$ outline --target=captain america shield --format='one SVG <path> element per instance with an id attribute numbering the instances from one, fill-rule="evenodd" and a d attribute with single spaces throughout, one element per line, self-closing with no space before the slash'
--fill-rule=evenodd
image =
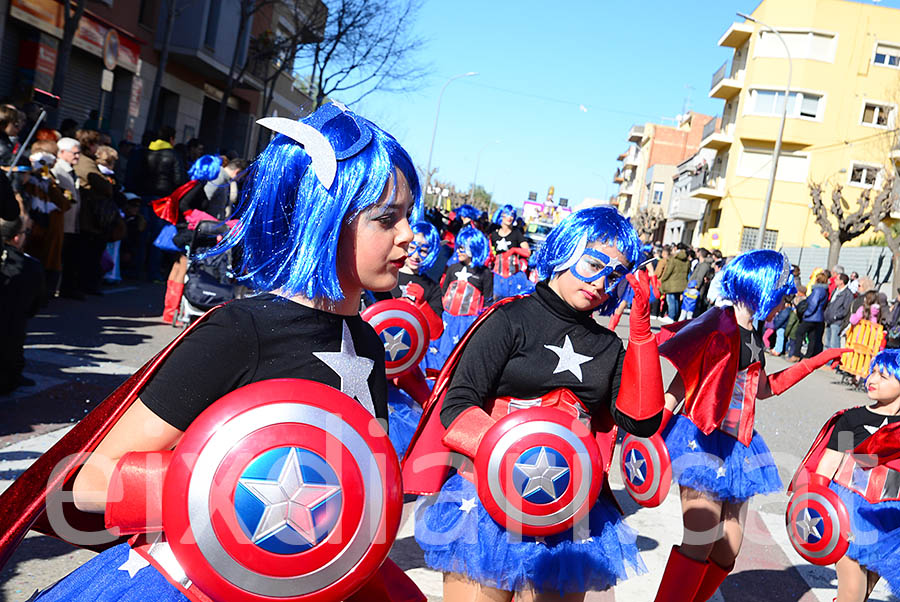
<path id="1" fill-rule="evenodd" d="M 665 499 L 670 489 L 672 477 L 671 461 L 664 441 L 658 434 L 647 438 L 639 437 L 629 434 L 624 437 L 621 447 L 620 466 L 626 491 L 636 502 L 646 507 L 654 507 L 660 505 Z"/>
<path id="2" fill-rule="evenodd" d="M 796 491 L 788 504 L 786 515 L 786 525 L 791 543 L 797 552 L 810 563 L 821 565 L 831 565 L 844 556 L 849 546 L 850 526 L 849 514 L 844 504 L 837 494 L 826 486 L 815 481 Z"/>
<path id="3" fill-rule="evenodd" d="M 296 379 L 278 379 L 254 383 L 233 391 L 213 404 L 192 422 L 176 448 L 164 483 L 163 528 L 174 555 L 193 585 L 215 600 L 301 602 L 343 600 L 370 578 L 386 558 L 398 527 L 403 504 L 399 465 L 387 435 L 375 419 L 354 399 L 321 383 Z"/>
<path id="4" fill-rule="evenodd" d="M 404 299 L 390 299 L 380 301 L 366 308 L 361 315 L 375 330 L 381 339 L 385 349 L 385 359 L 386 377 L 391 378 L 399 376 L 418 365 L 426 355 L 430 334 L 426 318 L 416 306 Z"/>
<path id="5" fill-rule="evenodd" d="M 479 499 L 492 518 L 507 529 L 531 536 L 544 536 L 566 531 L 587 514 L 599 494 L 603 480 L 599 449 L 589 429 L 569 414 L 553 408 L 528 408 L 514 411 L 496 422 L 484 435 L 475 456 L 475 470 Z"/>

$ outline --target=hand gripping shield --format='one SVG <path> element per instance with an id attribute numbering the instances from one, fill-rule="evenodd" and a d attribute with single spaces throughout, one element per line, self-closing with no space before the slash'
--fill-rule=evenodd
<path id="1" fill-rule="evenodd" d="M 599 448 L 589 428 L 570 415 L 554 408 L 533 408 L 514 411 L 497 421 L 484 435 L 475 457 L 475 472 L 479 499 L 492 518 L 507 529 L 531 536 L 545 536 L 565 531 L 586 516 L 599 494 L 603 480 Z"/>
<path id="2" fill-rule="evenodd" d="M 788 505 L 786 515 L 786 525 L 791 543 L 797 552 L 810 563 L 821 565 L 833 564 L 845 554 L 849 546 L 850 522 L 848 511 L 838 495 L 827 486 L 828 480 L 818 475 L 813 475 L 808 483 L 795 491 Z"/>
<path id="3" fill-rule="evenodd" d="M 387 436 L 372 416 L 353 399 L 322 383 L 291 379 L 279 379 L 254 383 L 231 392 L 204 411 L 185 432 L 174 453 L 163 487 L 163 527 L 171 549 L 192 584 L 213 600 L 302 602 L 345 600 L 381 566 L 397 533 L 402 507 L 399 466 Z"/>
<path id="4" fill-rule="evenodd" d="M 672 475 L 671 460 L 665 443 L 660 435 L 655 434 L 648 438 L 639 437 L 629 434 L 624 437 L 621 448 L 620 466 L 626 491 L 639 504 L 646 507 L 656 507 L 664 501 L 671 487 Z"/>
<path id="5" fill-rule="evenodd" d="M 419 365 L 427 352 L 430 332 L 426 318 L 418 308 L 407 300 L 399 299 L 387 299 L 375 303 L 364 310 L 361 315 L 375 330 L 381 339 L 385 349 L 385 357 L 386 377 L 391 378 L 400 376 Z"/>

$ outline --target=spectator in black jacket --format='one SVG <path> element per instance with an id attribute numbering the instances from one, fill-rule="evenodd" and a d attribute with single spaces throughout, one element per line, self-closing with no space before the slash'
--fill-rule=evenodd
<path id="1" fill-rule="evenodd" d="M 24 115 L 17 109 L 13 105 L 0 105 L 0 166 L 7 166 L 11 165 L 14 158 L 16 147 L 16 142 L 20 129 L 24 123 Z"/>
<path id="2" fill-rule="evenodd" d="M 844 319 L 850 314 L 850 307 L 854 297 L 848 286 L 850 276 L 840 272 L 836 277 L 837 288 L 833 292 L 824 313 L 825 325 L 825 336 L 824 345 L 825 349 L 840 348 L 840 334 L 842 330 Z"/>

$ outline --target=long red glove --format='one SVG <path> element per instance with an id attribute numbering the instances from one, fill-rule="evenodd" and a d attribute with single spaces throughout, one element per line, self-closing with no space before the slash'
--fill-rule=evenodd
<path id="1" fill-rule="evenodd" d="M 443 321 L 441 316 L 436 315 L 429 304 L 425 301 L 424 288 L 420 285 L 412 282 L 407 285 L 404 297 L 412 302 L 422 313 L 426 319 L 427 324 L 429 328 L 429 340 L 437 340 L 441 335 L 443 331 Z"/>
<path id="2" fill-rule="evenodd" d="M 779 395 L 791 387 L 810 374 L 816 369 L 838 358 L 845 353 L 852 352 L 852 349 L 844 348 L 836 348 L 824 351 L 818 354 L 813 357 L 802 360 L 796 364 L 774 374 L 767 376 L 769 387 L 771 391 L 774 395 Z"/>
<path id="3" fill-rule="evenodd" d="M 105 512 L 105 526 L 118 535 L 144 533 L 162 530 L 162 495 L 164 478 L 172 457 L 172 450 L 145 452 L 128 452 L 118 462 L 111 476 L 108 488 Z"/>
<path id="4" fill-rule="evenodd" d="M 422 407 L 431 395 L 431 389 L 428 387 L 425 376 L 417 365 L 409 371 L 393 379 L 395 386 L 406 392 L 409 396 Z"/>
<path id="5" fill-rule="evenodd" d="M 471 459 L 475 458 L 480 442 L 487 431 L 496 421 L 480 407 L 473 406 L 465 410 L 450 424 L 441 440 L 449 448 L 462 454 Z"/>
<path id="6" fill-rule="evenodd" d="M 634 291 L 629 323 L 630 331 L 616 406 L 617 410 L 635 420 L 648 419 L 660 413 L 664 406 L 664 391 L 657 342 L 650 329 L 650 309 L 649 302 L 651 289 L 648 276 L 645 270 L 626 276 Z"/>

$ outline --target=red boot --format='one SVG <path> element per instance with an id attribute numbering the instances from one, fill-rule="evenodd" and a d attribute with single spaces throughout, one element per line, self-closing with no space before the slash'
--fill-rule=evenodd
<path id="1" fill-rule="evenodd" d="M 726 578 L 734 568 L 734 564 L 727 568 L 723 568 L 715 562 L 710 560 L 707 567 L 703 580 L 694 598 L 694 602 L 705 602 L 712 597 Z"/>
<path id="2" fill-rule="evenodd" d="M 690 558 L 682 554 L 679 547 L 673 546 L 654 602 L 693 602 L 696 594 L 704 579 L 704 575 L 710 563 L 706 561 L 701 562 Z"/>
<path id="3" fill-rule="evenodd" d="M 171 324 L 179 307 L 184 288 L 184 283 L 172 280 L 168 280 L 164 301 L 164 310 L 162 316 L 163 322 Z"/>

